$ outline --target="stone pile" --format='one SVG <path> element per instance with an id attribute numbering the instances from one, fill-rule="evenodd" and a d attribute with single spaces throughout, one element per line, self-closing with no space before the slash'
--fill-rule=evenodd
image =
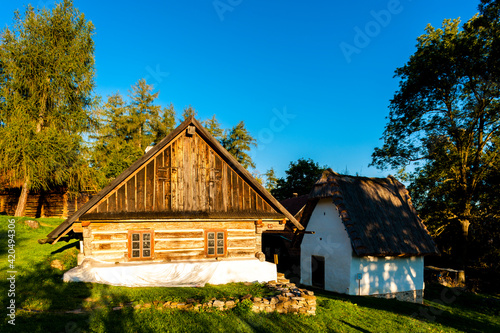
<path id="1" fill-rule="evenodd" d="M 138 304 L 133 307 L 136 309 L 147 309 L 153 306 L 158 309 L 163 308 L 190 310 L 198 311 L 201 309 L 216 309 L 222 311 L 235 308 L 242 301 L 249 300 L 253 303 L 252 312 L 267 312 L 290 313 L 312 315 L 316 315 L 316 298 L 313 292 L 299 288 L 281 275 L 278 275 L 278 281 L 269 281 L 266 286 L 270 289 L 280 293 L 274 296 L 264 297 L 252 297 L 252 295 L 248 294 L 239 298 L 222 301 L 215 298 L 205 303 L 200 303 L 193 299 L 188 299 L 184 302 L 157 302 L 142 304 Z M 118 311 L 122 307 L 117 307 L 113 309 Z"/>

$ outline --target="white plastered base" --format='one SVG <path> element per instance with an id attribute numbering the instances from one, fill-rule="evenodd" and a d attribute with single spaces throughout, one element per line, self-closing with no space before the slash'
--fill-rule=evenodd
<path id="1" fill-rule="evenodd" d="M 233 282 L 265 282 L 278 279 L 276 265 L 268 262 L 262 262 L 257 259 L 241 260 L 213 261 L 186 262 L 166 263 L 162 262 L 152 263 L 122 263 L 116 264 L 87 258 L 81 264 L 63 274 L 63 282 L 88 282 L 131 287 L 156 287 L 203 286 L 207 283 L 212 284 L 223 284 Z"/>

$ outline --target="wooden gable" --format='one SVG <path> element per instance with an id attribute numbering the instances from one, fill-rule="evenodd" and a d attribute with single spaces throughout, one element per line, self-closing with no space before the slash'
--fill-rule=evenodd
<path id="1" fill-rule="evenodd" d="M 108 218 L 114 215 L 118 217 L 125 215 L 135 217 L 145 216 L 170 217 L 191 215 L 212 216 L 237 215 L 261 217 L 283 216 L 264 199 L 249 182 L 243 179 L 236 168 L 210 145 L 196 127 L 192 126 L 180 133 L 161 149 L 148 159 L 142 166 L 135 170 L 88 211 L 81 219 L 91 219 Z"/>
<path id="2" fill-rule="evenodd" d="M 304 227 L 244 168 L 210 134 L 196 119 L 190 117 L 144 155 L 50 233 L 40 243 L 55 242 L 72 230 L 72 224 L 79 221 L 105 220 L 118 222 L 124 220 L 148 220 L 173 219 L 177 220 L 196 219 L 250 219 L 254 220 L 267 219 L 288 219 L 301 231 Z"/>

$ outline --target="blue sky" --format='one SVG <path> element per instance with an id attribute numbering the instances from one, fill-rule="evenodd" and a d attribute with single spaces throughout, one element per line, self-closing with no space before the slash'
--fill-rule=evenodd
<path id="1" fill-rule="evenodd" d="M 375 177 L 385 177 L 391 172 L 368 167 L 373 149 L 380 145 L 390 101 L 398 87 L 398 80 L 393 78 L 394 70 L 403 65 L 415 51 L 416 38 L 423 33 L 426 25 L 440 26 L 443 19 L 461 17 L 464 22 L 476 14 L 479 1 L 433 0 L 334 1 L 234 0 L 200 0 L 114 1 L 74 0 L 75 5 L 95 26 L 96 93 L 105 98 L 116 91 L 125 95 L 139 79 L 144 78 L 160 92 L 158 103 L 165 106 L 173 103 L 179 115 L 189 104 L 197 110 L 199 121 L 215 115 L 223 127 L 229 128 L 244 120 L 249 131 L 257 140 L 258 145 L 251 154 L 259 172 L 263 173 L 272 167 L 282 177 L 290 162 L 302 158 L 309 158 L 336 171 Z M 53 8 L 54 1 L 4 1 L 0 6 L 0 27 L 12 26 L 14 9 L 23 11 L 26 4 Z"/>

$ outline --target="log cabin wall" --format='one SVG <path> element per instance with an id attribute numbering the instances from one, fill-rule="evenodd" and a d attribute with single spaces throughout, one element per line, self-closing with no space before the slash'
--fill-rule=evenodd
<path id="1" fill-rule="evenodd" d="M 236 212 L 250 212 L 254 217 L 256 213 L 278 214 L 248 183 L 244 181 L 231 165 L 220 156 L 198 133 L 188 134 L 188 131 L 183 131 L 166 146 L 160 150 L 146 163 L 126 177 L 118 186 L 103 198 L 90 210 L 82 217 L 89 219 L 108 217 L 121 213 L 129 213 L 156 212 L 223 212 L 227 213 Z"/>
<path id="2" fill-rule="evenodd" d="M 89 195 L 86 193 L 81 193 L 75 198 L 70 198 L 67 193 L 53 191 L 55 192 L 34 193 L 28 195 L 26 206 L 23 216 L 35 218 L 44 217 L 66 218 L 72 214 L 81 206 L 89 200 Z M 4 214 L 13 216 L 15 212 L 18 203 L 20 191 L 11 191 L 0 194 L 0 214 Z"/>
<path id="3" fill-rule="evenodd" d="M 85 257 L 90 257 L 101 260 L 117 262 L 128 261 L 129 244 L 128 235 L 129 231 L 141 231 L 148 230 L 154 232 L 154 249 L 153 260 L 164 261 L 197 260 L 214 260 L 218 256 L 207 256 L 205 232 L 213 230 L 224 231 L 226 235 L 226 249 L 225 254 L 217 259 L 230 258 L 255 258 L 257 252 L 261 252 L 260 243 L 262 228 L 252 221 L 220 221 L 160 222 L 117 222 L 109 223 L 96 221 L 83 228 L 84 250 Z"/>

